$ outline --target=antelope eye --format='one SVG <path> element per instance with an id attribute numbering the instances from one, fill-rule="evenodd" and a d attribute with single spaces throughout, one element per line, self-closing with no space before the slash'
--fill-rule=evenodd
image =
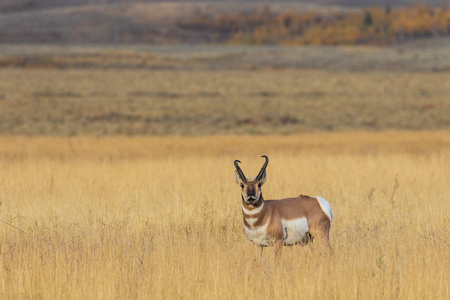
<path id="1" fill-rule="evenodd" d="M 258 187 L 260 188 L 261 187 L 261 183 L 258 183 Z"/>
<path id="2" fill-rule="evenodd" d="M 244 188 L 244 185 L 243 184 L 239 185 L 242 187 L 240 188 Z"/>

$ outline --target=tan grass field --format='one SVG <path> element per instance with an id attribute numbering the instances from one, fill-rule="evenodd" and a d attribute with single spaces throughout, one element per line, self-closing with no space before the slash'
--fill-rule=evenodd
<path id="1" fill-rule="evenodd" d="M 66 70 L 28 69 L 7 69 L 0 69 L 0 135 L 48 135 L 67 136 L 90 135 L 178 135 L 289 134 L 322 131 L 441 130 L 450 128 L 450 72 L 340 72 L 316 70 L 179 70 L 148 70 L 70 69 Z"/>
<path id="2" fill-rule="evenodd" d="M 288 136 L 232 137 L 118 137 L 102 138 L 0 137 L 0 219 L 21 228 L 26 234 L 0 222 L 0 299 L 7 299 L 355 299 L 446 299 L 450 297 L 449 271 L 450 221 L 450 132 L 404 132 L 372 133 L 310 134 Z M 245 238 L 242 228 L 239 191 L 233 180 L 233 159 L 240 159 L 245 174 L 256 174 L 262 163 L 261 154 L 269 155 L 268 178 L 263 190 L 266 199 L 306 194 L 323 196 L 332 204 L 334 215 L 330 236 L 335 255 L 326 253 L 317 245 L 285 248 L 279 265 L 273 262 L 271 249 L 266 249 L 260 264 L 255 262 L 252 243 Z"/>

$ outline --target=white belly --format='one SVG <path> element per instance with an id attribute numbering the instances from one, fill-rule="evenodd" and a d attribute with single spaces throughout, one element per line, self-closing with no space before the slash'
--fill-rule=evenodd
<path id="1" fill-rule="evenodd" d="M 306 237 L 306 233 L 309 231 L 309 227 L 306 218 L 298 218 L 300 219 L 286 220 L 282 220 L 282 224 L 284 229 L 284 244 L 287 245 L 293 245 L 297 243 L 300 243 L 304 241 Z"/>

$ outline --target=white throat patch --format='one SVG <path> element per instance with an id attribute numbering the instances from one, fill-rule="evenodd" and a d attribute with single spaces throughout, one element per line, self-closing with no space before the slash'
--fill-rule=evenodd
<path id="1" fill-rule="evenodd" d="M 261 212 L 265 204 L 264 203 L 263 201 L 262 205 L 252 210 L 249 210 L 244 207 L 244 205 L 242 205 L 242 209 L 245 214 L 249 215 L 253 215 L 257 214 Z"/>

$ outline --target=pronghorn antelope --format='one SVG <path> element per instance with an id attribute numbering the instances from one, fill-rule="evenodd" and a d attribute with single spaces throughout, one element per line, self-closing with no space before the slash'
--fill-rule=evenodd
<path id="1" fill-rule="evenodd" d="M 260 247 L 271 246 L 275 246 L 275 255 L 279 256 L 283 245 L 305 244 L 314 238 L 321 240 L 325 245 L 331 249 L 329 238 L 330 223 L 333 217 L 331 207 L 328 201 L 321 197 L 313 197 L 301 195 L 297 197 L 278 200 L 265 200 L 262 195 L 261 186 L 266 182 L 266 168 L 268 164 L 268 157 L 264 155 L 265 161 L 258 175 L 252 178 L 246 178 L 238 164 L 239 160 L 234 160 L 236 183 L 241 186 L 242 206 L 244 231 L 248 239 Z"/>

